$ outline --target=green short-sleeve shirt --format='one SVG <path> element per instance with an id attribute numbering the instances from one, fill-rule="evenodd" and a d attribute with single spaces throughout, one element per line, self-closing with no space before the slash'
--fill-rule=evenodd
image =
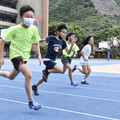
<path id="1" fill-rule="evenodd" d="M 38 31 L 38 29 L 33 25 L 32 24 L 29 28 L 25 28 L 20 24 L 18 25 L 17 25 L 13 27 L 8 28 L 7 30 L 3 32 L 2 37 L 1 35 L 2 39 L 6 42 L 9 42 L 11 39 L 10 50 L 10 59 L 12 59 L 16 57 L 21 56 L 25 62 L 26 61 L 28 60 L 30 56 L 30 52 L 32 47 L 32 43 L 39 43 L 40 37 Z"/>
<path id="2" fill-rule="evenodd" d="M 65 49 L 64 48 L 62 52 L 64 53 L 62 54 L 66 56 L 64 57 L 72 57 L 75 51 L 76 53 L 79 49 L 80 48 L 76 45 L 78 44 L 74 44 L 70 54 L 69 55 Z M 66 41 L 68 49 L 70 49 L 71 45 L 72 44 L 68 44 Z"/>

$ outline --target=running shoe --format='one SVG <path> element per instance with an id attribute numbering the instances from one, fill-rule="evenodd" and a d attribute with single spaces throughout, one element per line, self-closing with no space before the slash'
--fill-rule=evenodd
<path id="1" fill-rule="evenodd" d="M 41 105 L 36 102 L 31 101 L 30 103 L 29 101 L 29 108 L 32 109 L 36 110 L 36 111 L 42 108 L 42 105 Z"/>
<path id="2" fill-rule="evenodd" d="M 72 86 L 76 87 L 77 85 L 78 87 L 78 83 L 76 83 L 72 82 L 71 85 Z"/>
<path id="3" fill-rule="evenodd" d="M 35 95 L 39 95 L 37 88 L 37 87 L 38 86 L 34 85 L 33 84 L 32 89 Z"/>
<path id="4" fill-rule="evenodd" d="M 73 69 L 72 70 L 73 73 L 77 68 L 77 65 L 74 65 Z"/>
<path id="5" fill-rule="evenodd" d="M 85 81 L 81 81 L 81 84 L 85 84 L 88 85 L 89 83 Z"/>

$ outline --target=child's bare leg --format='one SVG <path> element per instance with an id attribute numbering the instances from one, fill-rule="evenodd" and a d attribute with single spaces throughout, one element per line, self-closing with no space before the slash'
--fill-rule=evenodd
<path id="1" fill-rule="evenodd" d="M 35 85 L 38 86 L 43 82 L 45 81 L 41 78 Z"/>
<path id="2" fill-rule="evenodd" d="M 54 69 L 49 69 L 48 72 L 51 73 L 62 73 L 63 75 L 64 70 L 63 72 L 63 68 L 61 68 L 57 63 L 54 67 Z"/>
<path id="3" fill-rule="evenodd" d="M 65 73 L 67 69 L 66 66 L 63 66 L 63 73 Z"/>
<path id="4" fill-rule="evenodd" d="M 82 66 L 83 71 L 85 75 L 84 79 L 85 81 L 88 76 L 87 65 L 83 65 L 85 66 Z"/>
<path id="5" fill-rule="evenodd" d="M 83 70 L 85 74 L 85 76 L 83 80 L 80 82 L 83 84 L 90 84 L 86 82 L 86 80 L 88 77 L 91 71 L 89 64 L 87 63 L 86 65 L 82 66 Z"/>
<path id="6" fill-rule="evenodd" d="M 21 71 L 25 78 L 25 86 L 26 92 L 28 96 L 29 101 L 30 100 L 33 99 L 32 94 L 32 89 L 31 85 L 32 79 L 32 74 L 28 67 L 27 68 L 26 64 L 22 64 L 19 68 L 20 72 Z"/>
<path id="7" fill-rule="evenodd" d="M 77 68 L 81 73 L 85 74 L 84 70 L 82 70 L 84 69 L 79 67 Z"/>
<path id="8" fill-rule="evenodd" d="M 87 67 L 88 75 L 88 77 L 91 72 L 91 69 L 89 63 L 87 63 Z"/>
<path id="9" fill-rule="evenodd" d="M 5 71 L 0 71 L 0 75 L 7 78 L 11 80 L 15 79 L 15 77 L 21 72 L 17 71 L 14 67 L 11 72 Z"/>
<path id="10" fill-rule="evenodd" d="M 72 73 L 72 69 L 70 65 L 71 64 L 67 64 L 66 66 L 68 70 L 68 73 L 71 83 L 73 83 Z"/>

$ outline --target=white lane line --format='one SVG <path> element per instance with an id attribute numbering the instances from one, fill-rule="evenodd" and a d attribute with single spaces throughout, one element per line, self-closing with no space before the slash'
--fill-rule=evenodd
<path id="1" fill-rule="evenodd" d="M 119 94 L 120 91 L 114 90 L 104 89 L 92 88 L 87 86 L 85 87 L 77 86 L 79 87 L 75 87 L 73 88 L 78 88 L 76 89 L 81 88 L 86 89 L 97 90 L 110 92 L 118 92 Z M 50 83 L 46 83 L 46 84 L 54 86 L 59 86 L 72 88 L 72 86 L 68 85 L 70 86 L 66 85 L 63 85 Z"/>
<path id="2" fill-rule="evenodd" d="M 41 92 L 53 94 L 62 95 L 76 97 L 85 98 L 89 99 L 93 99 L 105 101 L 116 102 L 120 103 L 120 100 L 107 99 L 95 97 L 87 96 L 78 95 L 65 93 L 57 92 L 51 91 L 39 90 Z M 20 89 L 24 90 L 26 88 L 15 87 L 17 86 L 12 86 L 0 85 L 0 87 L 4 87 L 11 88 Z"/>
<path id="3" fill-rule="evenodd" d="M 88 116 L 99 118 L 101 118 L 109 120 L 120 120 L 120 119 L 112 118 L 103 116 L 97 115 L 86 113 L 75 111 L 64 109 L 52 107 L 47 106 L 43 106 L 43 108 L 45 108 L 59 111 L 71 113 L 76 114 Z M 27 105 L 28 103 L 14 100 L 2 98 L 0 98 L 0 100 L 5 101 L 16 103 L 23 104 Z"/>
<path id="4" fill-rule="evenodd" d="M 80 84 L 77 88 L 76 86 L 77 89 L 81 88 L 86 89 L 97 90 L 111 92 L 116 92 L 120 93 L 120 91 L 116 90 L 104 89 L 92 88 L 87 86 L 85 87 L 81 87 Z M 70 88 L 74 86 L 67 85 L 63 85 L 51 83 L 44 83 L 47 85 L 60 86 L 65 87 L 69 87 Z M 18 80 L 13 80 L 16 82 L 20 82 L 24 83 L 24 81 Z M 103 84 L 101 85 L 105 85 L 107 84 Z M 109 85 L 112 86 L 112 84 Z"/>
<path id="5" fill-rule="evenodd" d="M 91 99 L 93 99 L 105 101 L 116 102 L 120 102 L 120 100 L 107 99 L 94 97 L 88 96 L 77 95 L 64 93 L 58 92 L 48 91 L 40 90 L 38 91 L 48 93 L 55 94 L 64 95 L 68 96 L 77 97 Z"/>
<path id="6" fill-rule="evenodd" d="M 95 84 L 100 85 L 113 86 L 120 86 L 120 85 L 116 84 L 110 84 L 98 83 L 92 83 L 92 82 L 89 84 Z"/>
<path id="7" fill-rule="evenodd" d="M 100 83 L 96 83 L 90 82 L 90 85 L 95 85 L 93 84 L 98 85 L 112 86 L 119 86 L 120 88 L 120 84 L 110 84 Z M 15 80 L 13 81 L 20 82 L 25 82 L 20 80 Z M 34 80 L 34 82 L 35 82 L 35 81 Z M 37 81 L 36 80 L 36 82 L 37 82 Z M 79 83 L 79 82 L 78 81 L 78 83 Z"/>

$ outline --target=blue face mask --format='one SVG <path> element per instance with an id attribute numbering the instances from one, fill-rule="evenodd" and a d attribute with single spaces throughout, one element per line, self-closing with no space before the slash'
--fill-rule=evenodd
<path id="1" fill-rule="evenodd" d="M 33 24 L 34 22 L 34 18 L 24 18 L 24 24 L 27 26 L 29 26 Z"/>

